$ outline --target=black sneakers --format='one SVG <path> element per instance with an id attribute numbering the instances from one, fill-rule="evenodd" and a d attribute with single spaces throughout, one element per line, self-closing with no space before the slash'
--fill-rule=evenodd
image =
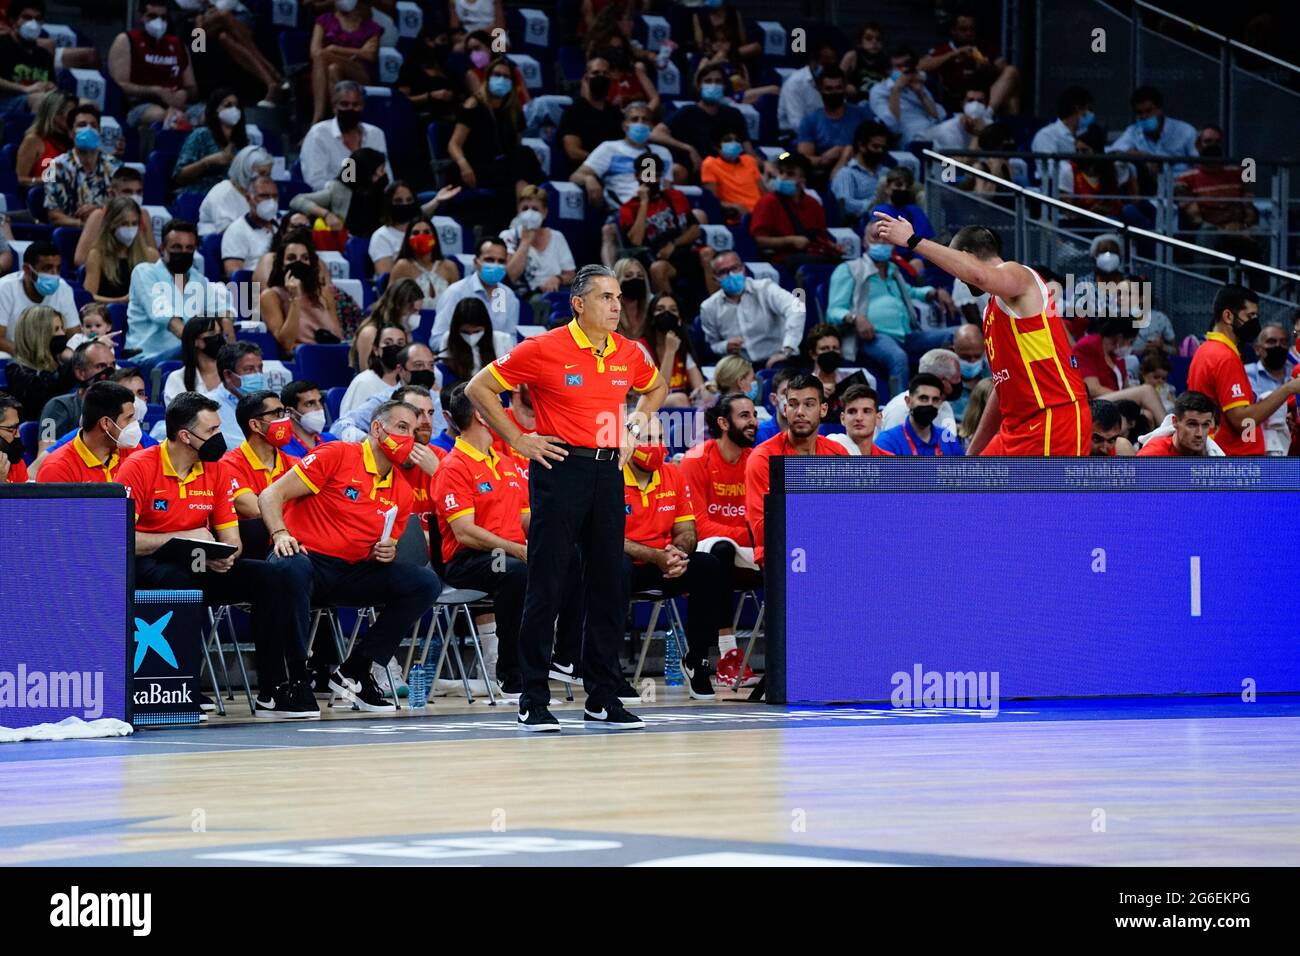
<path id="1" fill-rule="evenodd" d="M 626 704 L 638 704 L 642 703 L 642 698 L 640 694 L 633 686 L 630 682 L 625 679 L 621 683 L 618 690 L 618 698 L 621 703 Z"/>
<path id="2" fill-rule="evenodd" d="M 581 682 L 581 672 L 575 663 L 562 660 L 558 658 L 553 658 L 550 664 L 548 675 L 550 679 L 572 684 Z"/>
<path id="3" fill-rule="evenodd" d="M 701 662 L 693 667 L 682 660 L 681 668 L 685 677 L 690 697 L 697 700 L 712 700 L 716 697 L 710 674 L 711 672 L 706 661 Z"/>
<path id="4" fill-rule="evenodd" d="M 621 703 L 616 702 L 597 708 L 589 702 L 585 705 L 584 714 L 584 727 L 589 728 L 603 728 L 613 730 L 627 730 L 644 729 L 645 725 L 641 719 L 628 711 Z"/>
<path id="5" fill-rule="evenodd" d="M 521 703 L 520 709 L 517 719 L 517 727 L 521 730 L 534 733 L 559 732 L 561 728 L 559 722 L 550 712 L 547 707 L 541 705 Z"/>
<path id="6" fill-rule="evenodd" d="M 320 717 L 320 711 L 313 694 L 306 682 L 287 682 L 275 688 L 268 699 L 264 699 L 261 692 L 255 702 L 254 711 L 254 718 L 269 720 L 292 719 L 311 719 Z"/>

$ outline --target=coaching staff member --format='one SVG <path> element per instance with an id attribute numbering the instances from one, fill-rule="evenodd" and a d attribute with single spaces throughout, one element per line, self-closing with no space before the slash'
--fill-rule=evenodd
<path id="1" fill-rule="evenodd" d="M 527 731 L 559 732 L 559 723 L 548 710 L 550 695 L 548 673 L 563 585 L 571 562 L 562 559 L 577 544 L 583 556 L 582 588 L 587 606 L 582 668 L 586 694 L 585 723 L 615 729 L 639 729 L 645 725 L 617 699 L 622 676 L 617 654 L 625 619 L 621 576 L 625 518 L 622 468 L 667 395 L 667 386 L 642 346 L 615 333 L 621 310 L 619 281 L 608 267 L 589 265 L 579 270 L 571 285 L 572 322 L 523 342 L 476 374 L 465 392 L 492 430 L 528 459 L 539 464 L 528 469 L 532 515 L 528 537 L 528 582 L 519 639 L 519 663 L 523 685 L 518 724 Z M 537 434 L 525 434 L 504 410 L 498 394 L 528 385 L 536 419 Z M 634 412 L 625 413 L 628 391 L 641 393 Z"/>

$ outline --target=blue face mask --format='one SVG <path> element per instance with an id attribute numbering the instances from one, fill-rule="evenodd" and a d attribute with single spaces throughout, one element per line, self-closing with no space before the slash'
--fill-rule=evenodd
<path id="1" fill-rule="evenodd" d="M 700 90 L 701 99 L 712 104 L 721 101 L 724 95 L 724 89 L 722 84 L 716 83 L 706 83 L 701 85 Z"/>
<path id="2" fill-rule="evenodd" d="M 791 196 L 796 193 L 797 185 L 795 180 L 782 178 L 775 181 L 775 192 L 780 195 L 787 196 Z"/>
<path id="3" fill-rule="evenodd" d="M 722 276 L 719 280 L 719 284 L 726 295 L 738 295 L 742 293 L 745 287 L 745 277 L 743 272 L 735 272 Z"/>
<path id="4" fill-rule="evenodd" d="M 508 95 L 513 87 L 513 83 L 510 78 L 498 75 L 494 75 L 489 78 L 488 85 L 488 90 L 491 95 L 498 97 L 504 97 Z"/>
<path id="5" fill-rule="evenodd" d="M 746 394 L 755 404 L 759 403 L 761 392 L 761 382 L 756 378 L 754 379 Z"/>
<path id="6" fill-rule="evenodd" d="M 482 282 L 486 285 L 495 285 L 503 280 L 506 275 L 506 265 L 497 263 L 483 263 L 479 269 L 479 276 Z"/>
<path id="7" fill-rule="evenodd" d="M 729 141 L 721 144 L 720 148 L 722 157 L 729 161 L 733 161 L 739 158 L 743 151 L 743 144 L 736 141 Z"/>
<path id="8" fill-rule="evenodd" d="M 1138 120 L 1138 125 L 1142 131 L 1149 134 L 1156 132 L 1159 125 L 1160 120 L 1158 116 L 1149 116 Z"/>
<path id="9" fill-rule="evenodd" d="M 1081 135 L 1086 132 L 1095 120 L 1095 115 L 1093 111 L 1089 110 L 1079 118 L 1076 135 Z"/>
<path id="10" fill-rule="evenodd" d="M 78 149 L 87 150 L 94 150 L 99 148 L 101 140 L 99 132 L 93 128 L 89 127 L 82 127 L 76 131 L 75 138 L 75 144 Z"/>
<path id="11" fill-rule="evenodd" d="M 892 256 L 893 248 L 891 244 L 885 243 L 870 243 L 867 247 L 867 255 L 872 261 L 879 262 L 888 262 Z"/>
<path id="12" fill-rule="evenodd" d="M 60 289 L 61 279 L 57 276 L 38 273 L 35 278 L 35 288 L 39 295 L 46 297 L 53 295 Z"/>
<path id="13" fill-rule="evenodd" d="M 648 124 L 642 123 L 633 123 L 628 126 L 627 135 L 629 140 L 638 145 L 644 145 L 648 140 L 651 132 L 651 128 Z"/>
<path id="14" fill-rule="evenodd" d="M 984 362 L 982 358 L 981 360 L 974 362 L 970 362 L 963 360 L 959 361 L 960 367 L 960 372 L 962 379 L 971 380 L 982 377 L 984 373 Z"/>
<path id="15" fill-rule="evenodd" d="M 891 82 L 896 82 L 902 76 L 902 71 L 896 69 L 891 72 L 890 77 Z"/>
<path id="16" fill-rule="evenodd" d="M 249 394 L 255 392 L 267 390 L 267 384 L 265 374 L 261 372 L 243 374 L 240 378 L 240 388 L 242 393 Z"/>

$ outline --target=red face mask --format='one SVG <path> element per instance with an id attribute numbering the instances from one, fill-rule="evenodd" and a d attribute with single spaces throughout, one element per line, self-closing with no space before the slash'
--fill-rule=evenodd
<path id="1" fill-rule="evenodd" d="M 264 435 L 266 441 L 274 447 L 280 448 L 287 444 L 293 437 L 292 421 L 286 417 L 274 421 L 269 424 Z"/>
<path id="2" fill-rule="evenodd" d="M 386 431 L 379 443 L 384 455 L 395 465 L 401 466 L 410 455 L 414 447 L 415 435 L 395 435 Z"/>
<path id="3" fill-rule="evenodd" d="M 638 447 L 633 453 L 632 459 L 635 464 L 647 471 L 652 473 L 660 469 L 664 462 L 667 454 L 666 446 L 660 445 L 647 445 Z"/>
<path id="4" fill-rule="evenodd" d="M 433 235 L 429 234 L 415 234 L 410 237 L 410 244 L 413 251 L 418 255 L 426 255 L 432 252 L 435 240 Z"/>

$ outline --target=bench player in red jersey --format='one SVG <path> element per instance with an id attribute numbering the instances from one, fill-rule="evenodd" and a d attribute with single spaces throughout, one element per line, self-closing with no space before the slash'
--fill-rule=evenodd
<path id="1" fill-rule="evenodd" d="M 969 285 L 975 296 L 986 290 L 991 296 L 982 321 L 986 350 L 995 385 L 979 427 L 968 446 L 968 455 L 1005 456 L 1088 456 L 1091 443 L 1091 420 L 1087 392 L 1072 355 L 1070 342 L 1048 289 L 1039 274 L 1019 263 L 1002 259 L 999 236 L 986 226 L 967 226 L 958 231 L 949 246 L 917 237 L 908 221 L 877 212 L 872 229 L 873 241 L 905 246 Z"/>

